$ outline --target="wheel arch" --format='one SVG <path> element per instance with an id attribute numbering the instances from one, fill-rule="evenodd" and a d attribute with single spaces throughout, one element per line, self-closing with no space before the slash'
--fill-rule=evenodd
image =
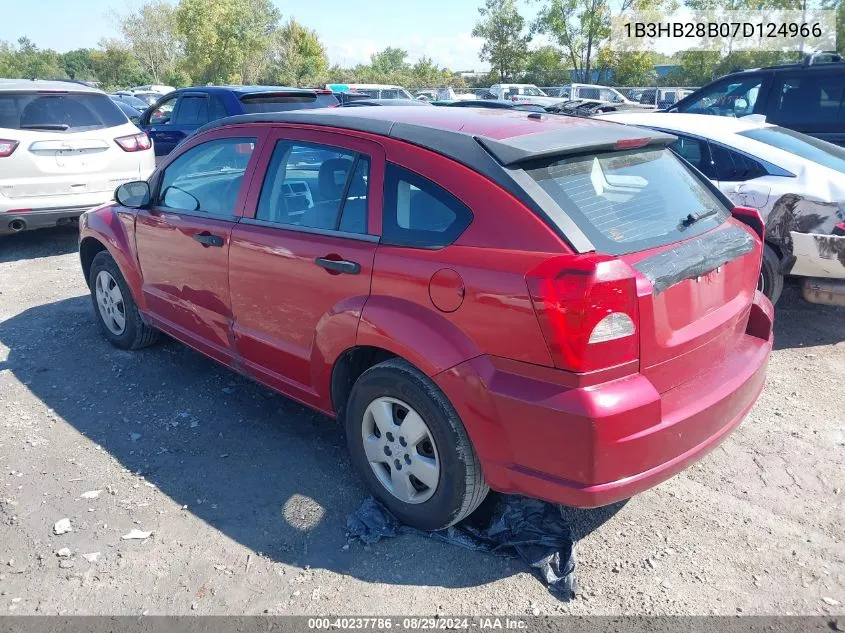
<path id="1" fill-rule="evenodd" d="M 134 235 L 134 214 L 129 212 L 121 212 L 110 206 L 106 206 L 82 215 L 80 227 L 80 260 L 87 285 L 90 280 L 90 267 L 98 252 L 107 251 L 116 263 L 127 284 L 138 307 L 142 312 L 146 308 L 141 291 L 142 277 L 136 254 Z"/>
<path id="2" fill-rule="evenodd" d="M 90 288 L 90 272 L 93 261 L 97 254 L 104 251 L 108 251 L 106 245 L 96 237 L 88 236 L 81 239 L 79 250 L 80 260 L 86 285 Z"/>

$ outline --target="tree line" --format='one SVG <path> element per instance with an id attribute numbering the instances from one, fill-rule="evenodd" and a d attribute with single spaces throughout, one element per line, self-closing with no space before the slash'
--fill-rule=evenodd
<path id="1" fill-rule="evenodd" d="M 113 17 L 121 37 L 101 39 L 96 48 L 84 48 L 61 53 L 48 49 L 41 49 L 25 36 L 14 43 L 0 41 L 0 77 L 17 78 L 69 79 L 99 82 L 104 89 L 112 90 L 135 85 L 160 84 L 176 86 L 215 84 L 259 84 L 318 87 L 328 83 L 356 82 L 367 83 L 386 83 L 418 87 L 463 87 L 465 83 L 460 76 L 424 57 L 411 64 L 407 50 L 389 47 L 372 55 L 369 63 L 347 68 L 330 64 L 325 46 L 316 32 L 291 18 L 284 20 L 270 0 L 180 0 L 175 6 L 164 0 L 150 0 L 135 11 Z"/>
<path id="2" fill-rule="evenodd" d="M 839 53 L 845 52 L 845 0 L 528 0 L 538 11 L 530 22 L 521 13 L 516 0 L 485 0 L 472 34 L 484 41 L 480 59 L 492 64 L 491 78 L 506 80 L 518 79 L 539 85 L 558 85 L 572 81 L 609 83 L 621 86 L 644 86 L 663 85 L 698 86 L 738 68 L 750 68 L 800 60 L 801 56 L 797 51 L 747 51 L 701 50 L 680 52 L 670 57 L 647 50 L 624 50 L 622 46 L 611 47 L 612 19 L 630 11 L 658 18 L 684 6 L 695 12 L 718 15 L 726 11 L 767 10 L 801 10 L 827 9 L 837 11 L 836 40 Z M 658 77 L 655 65 L 674 66 L 668 74 Z"/>
<path id="3" fill-rule="evenodd" d="M 14 43 L 0 41 L 0 77 L 71 79 L 99 82 L 105 90 L 152 83 L 179 86 L 211 84 L 259 84 L 319 87 L 327 83 L 384 83 L 416 88 L 486 86 L 501 81 L 518 81 L 540 85 L 560 85 L 576 80 L 624 85 L 701 85 L 736 68 L 760 66 L 797 59 L 796 53 L 758 52 L 687 51 L 670 57 L 645 50 L 621 50 L 610 47 L 612 17 L 630 10 L 666 13 L 680 7 L 680 0 L 523 0 L 534 4 L 534 19 L 525 19 L 516 0 L 485 0 L 472 33 L 483 41 L 479 59 L 490 63 L 490 74 L 468 80 L 425 57 L 410 63 L 408 50 L 389 47 L 372 55 L 369 62 L 347 68 L 331 64 L 318 33 L 291 18 L 285 20 L 270 0 L 181 0 L 175 5 L 165 0 L 149 0 L 134 11 L 113 17 L 120 37 L 102 39 L 96 48 L 83 48 L 62 53 L 38 47 L 25 36 Z M 682 0 L 687 7 L 696 11 L 776 8 L 805 9 L 810 0 Z M 822 8 L 837 10 L 837 41 L 841 52 L 845 46 L 845 0 L 817 0 Z M 653 67 L 659 63 L 676 67 L 667 75 L 658 77 Z"/>

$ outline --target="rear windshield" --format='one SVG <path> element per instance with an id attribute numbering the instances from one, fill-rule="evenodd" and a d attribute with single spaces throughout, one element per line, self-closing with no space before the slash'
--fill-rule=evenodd
<path id="1" fill-rule="evenodd" d="M 94 93 L 30 93 L 0 93 L 0 128 L 19 130 L 28 130 L 58 132 L 81 132 L 119 126 L 127 123 L 128 119 L 107 95 Z"/>
<path id="2" fill-rule="evenodd" d="M 739 134 L 835 170 L 845 174 L 845 148 L 784 128 L 776 127 L 766 127 L 744 131 Z"/>
<path id="3" fill-rule="evenodd" d="M 259 94 L 241 96 L 241 102 L 246 113 L 259 113 L 327 107 L 338 103 L 337 99 L 331 94 L 272 94 Z"/>
<path id="4" fill-rule="evenodd" d="M 729 211 L 719 198 L 698 177 L 667 149 L 658 148 L 577 156 L 533 166 L 526 171 L 581 229 L 599 252 L 618 255 L 665 245 L 698 235 L 724 222 L 729 216 Z M 707 216 L 689 223 L 689 214 Z"/>

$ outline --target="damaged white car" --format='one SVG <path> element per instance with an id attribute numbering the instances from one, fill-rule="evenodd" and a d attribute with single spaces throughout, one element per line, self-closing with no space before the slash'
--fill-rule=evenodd
<path id="1" fill-rule="evenodd" d="M 784 128 L 769 124 L 755 115 L 738 119 L 686 113 L 619 113 L 603 115 L 599 118 L 670 132 L 679 138 L 670 147 L 709 178 L 735 205 L 758 208 L 766 224 L 766 244 L 759 288 L 775 303 L 781 294 L 784 275 L 804 277 L 803 292 L 807 301 L 835 305 L 845 305 L 845 148 Z"/>

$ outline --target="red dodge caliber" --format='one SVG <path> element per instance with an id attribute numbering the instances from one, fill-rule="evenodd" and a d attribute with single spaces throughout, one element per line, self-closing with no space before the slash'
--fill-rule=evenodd
<path id="1" fill-rule="evenodd" d="M 738 425 L 760 394 L 772 341 L 772 305 L 756 289 L 760 269 L 762 222 L 754 210 L 734 208 L 708 181 L 664 147 L 674 137 L 612 123 L 543 114 L 478 109 L 375 107 L 245 115 L 213 122 L 178 147 L 147 182 L 128 183 L 117 190 L 115 202 L 81 216 L 81 263 L 102 333 L 118 348 L 135 349 L 154 343 L 159 331 L 295 400 L 343 421 L 353 462 L 374 493 L 404 522 L 429 531 L 449 526 L 471 513 L 491 489 L 589 508 L 622 500 L 667 479 L 713 448 Z"/>

